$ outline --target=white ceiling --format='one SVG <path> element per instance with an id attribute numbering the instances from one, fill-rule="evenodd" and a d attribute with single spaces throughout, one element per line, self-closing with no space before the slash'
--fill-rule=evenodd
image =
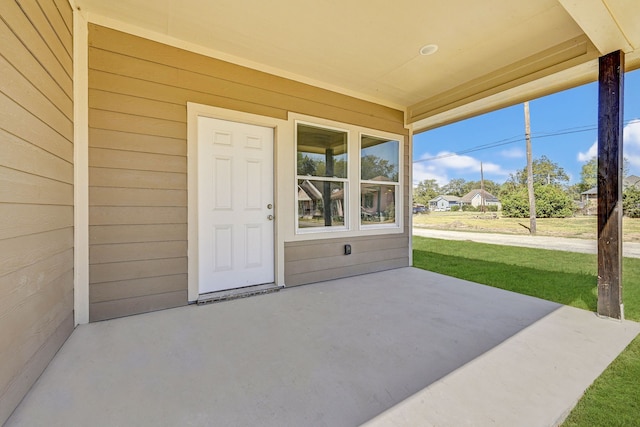
<path id="1" fill-rule="evenodd" d="M 640 0 L 634 0 L 323 0 L 74 0 L 93 22 L 122 24 L 138 27 L 145 31 L 203 48 L 227 60 L 414 112 L 413 121 L 441 113 L 535 80 L 594 60 L 601 54 L 620 49 L 635 55 L 640 47 Z M 420 56 L 419 49 L 425 44 L 439 45 L 438 51 L 430 56 Z M 565 71 L 566 86 L 576 84 Z"/>

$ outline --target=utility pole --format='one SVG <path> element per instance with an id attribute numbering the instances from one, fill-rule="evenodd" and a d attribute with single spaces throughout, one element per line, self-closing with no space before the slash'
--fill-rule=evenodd
<path id="1" fill-rule="evenodd" d="M 485 204 L 484 187 L 483 168 L 482 162 L 480 162 L 481 183 L 481 192 L 480 190 L 481 198 L 481 212 L 485 214 Z"/>
<path id="2" fill-rule="evenodd" d="M 530 124 L 529 103 L 528 101 L 524 103 L 525 127 L 526 149 L 527 163 L 527 177 L 528 191 L 530 210 L 530 235 L 536 235 L 536 212 L 533 179 L 532 159 L 532 155 L 530 131 Z"/>

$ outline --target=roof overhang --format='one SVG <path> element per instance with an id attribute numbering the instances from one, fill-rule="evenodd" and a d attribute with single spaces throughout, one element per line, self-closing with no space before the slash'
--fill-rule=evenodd
<path id="1" fill-rule="evenodd" d="M 615 50 L 625 51 L 627 70 L 640 67 L 640 2 L 627 0 L 541 0 L 522 2 L 507 0 L 454 0 L 446 2 L 431 0 L 326 2 L 291 0 L 260 2 L 249 0 L 113 0 L 73 0 L 90 21 L 214 57 L 399 109 L 406 113 L 406 124 L 418 132 L 593 81 L 597 78 L 597 57 Z M 438 51 L 428 57 L 420 54 L 421 47 L 437 43 Z"/>

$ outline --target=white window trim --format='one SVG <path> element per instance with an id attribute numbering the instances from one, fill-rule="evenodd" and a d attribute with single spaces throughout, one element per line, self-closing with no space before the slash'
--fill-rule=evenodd
<path id="1" fill-rule="evenodd" d="M 291 131 L 295 134 L 289 156 L 293 161 L 291 179 L 295 189 L 294 202 L 290 209 L 294 219 L 287 235 L 287 241 L 304 241 L 325 239 L 329 237 L 334 238 L 369 236 L 404 233 L 405 215 L 404 196 L 405 176 L 404 178 L 405 159 L 404 159 L 406 139 L 405 135 L 387 132 L 356 125 L 294 113 L 289 113 L 289 120 L 291 124 Z M 345 188 L 345 198 L 346 212 L 350 213 L 348 223 L 345 227 L 319 227 L 307 230 L 298 228 L 297 161 L 297 123 L 334 130 L 347 131 L 349 144 L 347 148 L 349 157 L 350 155 L 347 177 L 348 188 Z M 401 202 L 396 204 L 396 216 L 398 220 L 396 224 L 368 225 L 361 226 L 360 215 L 354 214 L 354 207 L 360 207 L 360 134 L 399 141 L 399 182 L 390 184 L 397 186 L 396 200 Z M 357 153 L 357 159 L 353 160 L 353 152 Z"/>
<path id="2" fill-rule="evenodd" d="M 296 171 L 295 190 L 295 205 L 296 209 L 295 220 L 295 234 L 302 234 L 332 233 L 348 231 L 352 228 L 350 226 L 351 220 L 350 200 L 349 197 L 351 193 L 349 188 L 350 184 L 351 168 L 351 139 L 350 130 L 340 127 L 321 125 L 313 122 L 302 120 L 294 120 L 294 133 L 295 165 Z M 347 169 L 346 178 L 307 176 L 297 175 L 297 150 L 298 144 L 297 131 L 300 124 L 333 131 L 346 133 L 347 137 Z M 344 194 L 345 206 L 344 225 L 340 226 L 307 228 L 300 228 L 298 214 L 298 181 L 301 179 L 332 182 L 340 182 L 344 184 Z"/>
<path id="3" fill-rule="evenodd" d="M 402 195 L 403 161 L 403 140 L 400 135 L 386 134 L 382 134 L 379 132 L 360 132 L 358 138 L 358 176 L 359 180 L 358 189 L 358 194 L 360 197 L 361 184 L 374 184 L 392 186 L 396 186 L 396 195 L 395 212 L 396 222 L 387 224 L 363 224 L 359 216 L 359 230 L 388 229 L 395 229 L 402 228 L 403 216 L 404 212 L 402 208 Z M 398 141 L 399 146 L 398 159 L 398 182 L 388 181 L 361 180 L 361 163 L 362 159 L 361 150 L 361 144 L 363 135 L 383 139 L 394 140 Z M 361 199 L 359 199 L 359 206 Z"/>

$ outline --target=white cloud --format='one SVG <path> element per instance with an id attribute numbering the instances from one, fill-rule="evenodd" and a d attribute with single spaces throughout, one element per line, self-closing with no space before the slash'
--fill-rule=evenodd
<path id="1" fill-rule="evenodd" d="M 636 119 L 629 122 L 623 129 L 623 152 L 624 156 L 629 162 L 630 169 L 640 169 L 640 119 Z M 589 148 L 586 152 L 578 152 L 577 157 L 578 161 L 583 162 L 587 162 L 592 158 L 597 156 L 597 140 Z"/>
<path id="2" fill-rule="evenodd" d="M 457 177 L 462 174 L 477 174 L 479 180 L 480 166 L 480 160 L 470 156 L 460 155 L 454 155 L 454 153 L 444 151 L 434 155 L 425 152 L 413 165 L 413 177 L 414 185 L 426 179 L 435 179 L 441 186 L 447 184 L 450 179 L 450 175 Z M 483 162 L 482 166 L 486 179 L 488 174 L 507 177 L 510 172 L 505 170 L 499 165 L 491 162 Z M 424 159 L 430 159 L 426 161 L 418 161 Z"/>
<path id="3" fill-rule="evenodd" d="M 512 159 L 525 158 L 525 151 L 519 148 L 515 147 L 505 150 L 501 151 L 500 154 L 501 156 L 507 158 Z"/>
<path id="4" fill-rule="evenodd" d="M 420 182 L 426 180 L 435 179 L 439 186 L 444 185 L 449 182 L 449 177 L 442 171 L 435 168 L 428 164 L 423 162 L 424 163 L 415 163 L 413 166 L 413 185 L 416 186 Z"/>
<path id="5" fill-rule="evenodd" d="M 595 141 L 586 152 L 578 152 L 577 157 L 578 161 L 583 162 L 588 162 L 589 160 L 597 155 L 597 141 Z"/>
<path id="6" fill-rule="evenodd" d="M 640 167 L 640 120 L 637 119 L 630 122 L 625 126 L 623 136 L 623 144 L 624 156 L 629 162 L 630 172 L 634 174 L 633 170 L 637 171 Z"/>

